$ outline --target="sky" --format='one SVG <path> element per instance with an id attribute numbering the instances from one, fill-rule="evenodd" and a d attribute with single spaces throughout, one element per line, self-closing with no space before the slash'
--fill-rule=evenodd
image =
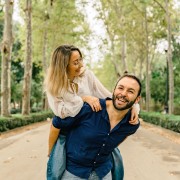
<path id="1" fill-rule="evenodd" d="M 14 0 L 14 6 L 13 19 L 14 20 L 19 22 L 22 23 L 24 22 L 19 13 L 19 8 L 18 4 L 19 0 Z"/>
<path id="2" fill-rule="evenodd" d="M 103 58 L 105 52 L 102 52 L 102 49 L 108 49 L 106 48 L 102 48 L 100 51 L 100 47 L 104 46 L 103 42 L 102 40 L 106 38 L 107 38 L 105 28 L 102 20 L 97 18 L 98 17 L 98 13 L 96 9 L 93 7 L 94 5 L 95 4 L 100 6 L 99 0 L 91 0 L 83 6 L 82 5 L 84 0 L 76 0 L 77 5 L 81 12 L 84 14 L 87 21 L 92 32 L 90 39 L 90 40 L 88 43 L 90 50 L 88 48 L 88 51 L 82 49 L 82 50 L 86 55 L 84 55 L 90 58 L 88 59 L 92 64 L 95 62 L 97 62 Z"/>

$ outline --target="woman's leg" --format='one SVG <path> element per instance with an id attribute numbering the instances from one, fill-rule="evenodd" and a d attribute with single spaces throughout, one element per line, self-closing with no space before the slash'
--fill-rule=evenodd
<path id="1" fill-rule="evenodd" d="M 112 176 L 112 180 L 123 180 L 124 176 L 124 169 L 122 157 L 118 148 L 115 148 L 113 152 L 112 151 L 113 166 L 112 171 L 111 169 Z"/>
<path id="2" fill-rule="evenodd" d="M 47 180 L 60 180 L 66 168 L 66 156 L 65 143 L 66 137 L 64 135 L 60 135 L 57 140 L 56 144 L 54 146 L 50 155 L 47 165 L 47 170 L 46 174 Z"/>

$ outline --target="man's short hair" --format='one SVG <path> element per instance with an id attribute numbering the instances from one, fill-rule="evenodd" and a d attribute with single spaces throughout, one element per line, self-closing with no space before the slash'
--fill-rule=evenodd
<path id="1" fill-rule="evenodd" d="M 138 97 L 139 95 L 140 97 L 141 91 L 142 86 L 140 81 L 138 77 L 137 77 L 133 74 L 131 74 L 126 71 L 125 71 L 123 75 L 121 76 L 117 82 L 115 87 L 116 87 L 119 81 L 125 77 L 126 77 L 136 80 L 139 85 Z"/>

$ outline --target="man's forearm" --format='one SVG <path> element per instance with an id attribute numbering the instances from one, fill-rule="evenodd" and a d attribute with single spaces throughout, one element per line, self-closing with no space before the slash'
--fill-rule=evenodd
<path id="1" fill-rule="evenodd" d="M 48 156 L 49 156 L 51 152 L 53 147 L 57 140 L 60 132 L 60 129 L 55 128 L 51 123 L 51 126 L 49 136 L 49 143 Z"/>

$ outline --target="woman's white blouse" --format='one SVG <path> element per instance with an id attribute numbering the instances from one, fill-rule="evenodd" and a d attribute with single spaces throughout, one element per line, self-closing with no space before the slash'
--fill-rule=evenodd
<path id="1" fill-rule="evenodd" d="M 78 84 L 78 91 L 76 94 L 75 87 L 73 91 L 72 90 L 68 90 L 65 94 L 61 95 L 58 97 L 53 97 L 50 93 L 46 92 L 47 94 L 48 102 L 50 107 L 55 115 L 60 117 L 63 118 L 70 116 L 72 117 L 76 116 L 79 112 L 83 105 L 83 101 L 81 97 L 86 95 L 93 96 L 100 98 L 102 98 L 111 97 L 112 95 L 101 83 L 95 76 L 91 70 L 86 69 L 82 77 L 76 77 L 73 82 Z"/>

